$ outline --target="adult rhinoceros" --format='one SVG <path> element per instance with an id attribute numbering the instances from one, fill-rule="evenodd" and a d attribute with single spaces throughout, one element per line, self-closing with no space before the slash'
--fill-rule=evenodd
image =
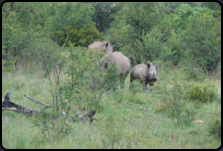
<path id="1" fill-rule="evenodd" d="M 94 42 L 94 43 L 89 45 L 88 48 L 89 52 L 91 50 L 102 50 L 107 53 L 108 52 L 113 52 L 113 49 L 116 45 L 117 44 L 111 45 L 109 41 L 103 41 L 105 42 L 96 41 L 98 42 Z"/>
<path id="2" fill-rule="evenodd" d="M 110 52 L 107 53 L 101 58 L 100 63 L 103 63 L 103 67 L 100 69 L 102 70 L 106 69 L 110 64 L 116 63 L 118 68 L 117 74 L 120 78 L 122 85 L 123 89 L 124 87 L 124 81 L 130 70 L 130 66 L 131 67 L 129 59 L 120 52 L 115 51 L 115 52 L 112 53 Z"/>

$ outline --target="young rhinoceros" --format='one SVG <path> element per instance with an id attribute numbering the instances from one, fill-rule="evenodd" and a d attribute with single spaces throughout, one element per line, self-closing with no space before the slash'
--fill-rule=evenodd
<path id="1" fill-rule="evenodd" d="M 89 45 L 88 48 L 89 52 L 91 50 L 102 50 L 107 53 L 108 52 L 113 52 L 113 49 L 116 45 L 117 44 L 111 45 L 109 41 L 106 41 L 102 42 L 98 41 L 96 42 L 95 42 Z"/>
<path id="2" fill-rule="evenodd" d="M 143 64 L 139 64 L 134 67 L 131 72 L 130 77 L 130 90 L 131 88 L 131 82 L 136 79 L 140 80 L 140 84 L 141 82 L 143 85 L 143 91 L 147 91 L 147 84 L 151 85 L 150 86 L 150 93 L 154 93 L 152 91 L 152 87 L 157 80 L 156 76 L 157 74 L 156 70 L 158 65 L 158 64 L 155 66 L 154 67 L 152 63 L 150 63 L 146 65 L 142 63 Z"/>

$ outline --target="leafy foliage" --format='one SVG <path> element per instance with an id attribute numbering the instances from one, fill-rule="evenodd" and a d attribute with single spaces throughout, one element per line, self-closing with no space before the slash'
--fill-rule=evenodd
<path id="1" fill-rule="evenodd" d="M 204 71 L 206 70 L 211 71 L 216 70 L 216 66 L 217 67 L 220 60 L 220 41 L 218 40 L 220 35 L 218 34 L 220 27 L 218 23 L 204 20 L 204 18 L 207 19 L 213 19 L 213 15 L 207 13 L 212 11 L 207 8 L 196 8 L 196 7 L 192 9 L 194 10 L 188 11 L 186 14 L 185 12 L 180 15 L 182 19 L 186 16 L 188 16 L 187 19 L 187 26 L 184 37 L 185 41 L 187 44 L 190 50 L 188 52 L 194 61 L 194 62 L 199 64 L 203 69 Z M 216 47 L 211 47 L 214 46 Z"/>
<path id="2" fill-rule="evenodd" d="M 66 44 L 67 47 L 68 45 L 69 40 L 74 46 L 78 46 L 87 47 L 92 43 L 96 41 L 104 41 L 104 37 L 103 37 L 102 33 L 101 33 L 92 25 L 91 25 L 84 28 L 77 28 L 67 27 L 69 28 L 64 27 L 63 30 L 59 31 L 55 31 L 54 34 L 53 40 L 57 42 L 60 46 L 62 46 L 66 40 L 67 36 L 67 31 L 68 33 L 68 40 Z"/>
<path id="3" fill-rule="evenodd" d="M 146 33 L 150 31 L 155 23 L 159 22 L 163 15 L 159 15 L 158 19 L 156 15 L 160 13 L 159 10 L 161 9 L 157 9 L 156 3 L 124 3 L 122 9 L 118 11 L 118 15 L 116 16 L 114 22 L 113 20 L 114 27 L 118 28 L 119 29 L 115 32 L 117 33 L 115 36 L 117 40 L 117 43 L 122 45 L 123 46 L 129 45 L 129 46 L 133 48 L 134 49 L 124 49 L 127 51 L 126 53 L 134 55 L 135 58 L 137 63 L 139 63 L 141 59 L 142 58 L 138 58 L 137 54 L 144 55 L 143 50 L 139 51 L 139 48 L 137 47 L 136 40 L 142 42 L 141 46 L 142 45 L 144 44 L 141 36 L 145 36 Z"/>
<path id="4" fill-rule="evenodd" d="M 220 105 L 221 101 L 216 94 L 216 86 L 220 95 L 219 77 L 221 77 L 221 6 L 216 2 L 104 2 L 71 2 L 37 2 L 33 3 L 15 2 L 4 2 L 2 8 L 2 73 L 3 77 L 2 90 L 17 93 L 15 100 L 21 100 L 24 93 L 46 101 L 53 105 L 52 109 L 43 110 L 41 115 L 32 118 L 32 123 L 28 123 L 30 118 L 9 112 L 5 112 L 2 119 L 3 133 L 3 146 L 10 148 L 147 148 L 219 148 L 220 141 L 213 141 L 213 137 L 221 138 L 221 119 L 217 118 L 221 111 Z M 141 92 L 141 84 L 134 81 L 134 92 L 124 89 L 119 89 L 120 80 L 117 76 L 115 64 L 110 66 L 104 71 L 100 70 L 101 66 L 98 66 L 98 62 L 104 54 L 99 52 L 87 51 L 87 46 L 96 41 L 105 41 L 117 44 L 116 48 L 128 57 L 131 61 L 131 66 L 149 61 L 161 63 L 158 75 L 158 80 L 154 87 L 154 94 L 150 95 Z M 92 124 L 75 123 L 80 119 L 79 113 L 95 109 L 99 111 L 99 120 Z M 207 129 L 202 129 L 198 126 L 188 126 L 194 118 L 201 118 L 205 121 L 211 119 Z M 216 76 L 211 82 L 205 79 L 209 73 Z M 196 129 L 192 131 L 193 138 L 184 134 L 191 128 Z M 29 87 L 33 83 L 41 84 L 41 88 Z M 32 108 L 34 104 L 21 102 L 24 106 Z M 61 116 L 61 110 L 65 111 L 68 116 Z M 42 88 L 48 90 L 44 92 L 44 96 L 40 93 Z M 214 120 L 207 112 L 216 115 Z M 140 106 L 149 110 L 137 110 Z M 124 82 L 129 85 L 128 78 Z M 150 124 L 153 119 L 156 124 Z M 172 129 L 175 123 L 179 124 Z M 205 130 L 209 133 L 206 137 Z M 69 143 L 73 140 L 77 140 L 73 143 Z M 18 129 L 13 128 L 18 125 Z M 146 131 L 149 126 L 148 133 Z"/>
<path id="5" fill-rule="evenodd" d="M 117 90 L 118 86 L 119 78 L 117 75 L 117 66 L 114 62 L 113 64 L 107 67 L 105 75 L 104 79 L 105 77 L 104 84 L 105 82 L 104 87 L 106 90 L 113 90 L 113 91 Z"/>
<path id="6" fill-rule="evenodd" d="M 210 102 L 214 101 L 214 100 L 216 97 L 216 88 L 213 86 L 209 84 L 202 85 L 196 84 L 195 84 L 192 89 L 191 94 L 191 98 L 194 100 L 199 100 L 201 102 L 206 102 L 210 101 Z"/>
<path id="7" fill-rule="evenodd" d="M 2 39 L 3 50 L 6 54 L 10 54 L 14 57 L 18 57 L 17 61 L 21 61 L 24 59 L 31 59 L 37 62 L 39 58 L 36 58 L 37 54 L 44 53 L 41 48 L 39 48 L 40 43 L 48 41 L 52 38 L 54 32 L 60 30 L 65 27 L 74 27 L 81 30 L 81 36 L 88 36 L 81 39 L 78 39 L 79 43 L 77 44 L 86 45 L 94 38 L 95 34 L 99 36 L 99 40 L 102 36 L 102 35 L 98 33 L 92 25 L 93 21 L 92 23 L 90 16 L 93 12 L 92 6 L 81 3 L 43 3 L 34 3 L 12 2 L 6 2 L 3 6 L 3 34 Z M 85 34 L 87 33 L 83 34 L 83 32 L 96 33 L 91 36 Z M 2 58 L 7 61 L 5 65 L 9 65 L 9 58 Z M 91 28 L 86 31 L 82 31 L 88 27 L 87 26 Z M 66 33 L 65 40 L 67 36 Z M 76 38 L 81 38 L 80 36 Z"/>
<path id="8" fill-rule="evenodd" d="M 111 21 L 110 16 L 113 12 L 113 8 L 117 5 L 117 2 L 91 2 L 93 7 L 95 10 L 94 16 L 93 14 L 92 17 L 92 21 L 94 21 L 96 25 L 96 27 L 100 32 L 104 32 L 105 30 L 109 28 L 110 23 L 112 20 Z"/>
<path id="9" fill-rule="evenodd" d="M 194 116 L 197 112 L 195 107 L 193 106 L 195 105 L 187 105 L 184 100 L 188 100 L 188 95 L 187 95 L 190 91 L 190 84 L 182 83 L 180 82 L 180 78 L 181 80 L 186 77 L 182 75 L 182 71 L 181 74 L 179 71 L 173 70 L 172 73 L 173 74 L 172 78 L 168 78 L 165 76 L 160 77 L 160 80 L 164 80 L 165 82 L 161 85 L 157 86 L 153 86 L 159 90 L 160 95 L 156 96 L 160 99 L 161 103 L 157 106 L 156 111 L 157 112 L 165 112 L 172 117 L 176 118 L 177 120 L 177 124 L 185 124 L 189 125 L 194 118 Z M 169 74 L 164 71 L 160 74 L 164 75 Z"/>
<path id="10" fill-rule="evenodd" d="M 11 56 L 11 57 L 7 57 L 9 61 L 8 62 L 8 66 L 6 66 L 6 59 L 5 61 L 2 57 L 2 71 L 5 72 L 15 72 L 16 70 L 16 65 L 15 67 L 16 63 L 16 62 L 18 58 L 18 56 L 16 57 Z M 3 50 L 2 56 L 5 56 L 6 55 Z M 9 54 L 8 55 L 10 56 Z"/>
<path id="11" fill-rule="evenodd" d="M 218 137 L 216 138 L 221 138 L 221 119 L 220 119 L 216 117 L 210 122 L 209 122 L 207 130 L 209 135 L 213 135 Z"/>
<path id="12" fill-rule="evenodd" d="M 98 66 L 96 62 L 102 57 L 103 53 L 103 52 L 90 51 L 82 50 L 85 48 L 78 47 L 74 47 L 70 46 L 69 50 L 70 52 L 70 56 L 68 57 L 72 60 L 71 61 L 68 65 L 68 69 L 65 73 L 67 74 L 68 78 L 71 78 L 71 80 L 66 82 L 63 87 L 61 87 L 65 97 L 68 98 L 69 102 L 72 104 L 79 104 L 81 109 L 98 110 L 103 110 L 103 108 L 100 104 L 100 99 L 103 93 L 108 90 L 113 90 L 117 89 L 118 79 L 118 77 L 116 71 L 116 67 L 112 66 L 111 67 L 109 66 L 105 71 L 101 71 L 99 66 Z"/>

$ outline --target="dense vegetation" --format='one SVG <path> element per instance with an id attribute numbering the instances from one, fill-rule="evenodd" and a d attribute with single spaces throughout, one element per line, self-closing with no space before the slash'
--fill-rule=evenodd
<path id="1" fill-rule="evenodd" d="M 22 106 L 40 111 L 44 114 L 31 117 L 8 111 L 2 112 L 2 147 L 9 148 L 218 148 L 221 143 L 221 5 L 216 2 L 116 2 L 24 2 L 5 2 L 2 7 L 2 99 L 7 92 L 11 93 L 11 101 Z M 131 60 L 131 68 L 140 63 L 147 63 L 151 62 L 155 65 L 159 63 L 157 79 L 153 89 L 154 93 L 143 92 L 141 83 L 133 81 L 133 91 L 129 90 L 130 81 L 129 74 L 125 80 L 124 89 L 120 89 L 120 81 L 115 72 L 116 66 L 111 66 L 103 73 L 97 63 L 104 54 L 101 52 L 87 51 L 88 45 L 96 41 L 106 41 L 110 41 L 111 45 L 117 43 L 115 50 L 121 52 Z M 90 110 L 99 110 L 95 117 L 99 120 L 92 123 L 82 123 L 78 121 L 81 115 Z M 52 106 L 50 109 L 44 109 L 37 104 L 24 98 L 25 94 Z M 47 117 L 60 115 L 63 110 L 67 115 L 57 119 Z M 196 123 L 198 119 L 203 121 L 200 123 Z"/>

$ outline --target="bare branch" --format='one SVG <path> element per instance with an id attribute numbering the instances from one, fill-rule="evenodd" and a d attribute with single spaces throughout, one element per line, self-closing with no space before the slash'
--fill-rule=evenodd
<path id="1" fill-rule="evenodd" d="M 47 73 L 49 78 L 51 89 L 51 93 L 53 100 L 53 106 L 54 104 L 54 98 L 52 90 L 53 85 L 52 84 L 51 78 L 50 77 L 50 73 L 48 68 L 48 64 L 47 63 L 46 58 L 44 58 L 46 65 Z"/>
<path id="2" fill-rule="evenodd" d="M 50 84 L 49 82 L 43 80 L 42 78 L 38 77 L 37 78 L 41 80 L 42 80 L 42 81 L 47 83 Z"/>
<path id="3" fill-rule="evenodd" d="M 57 80 L 57 84 L 59 85 L 60 73 L 59 74 L 56 67 Z M 59 64 L 58 66 L 57 64 L 58 70 L 60 70 Z"/>
<path id="4" fill-rule="evenodd" d="M 57 90 L 57 80 L 56 82 L 57 78 L 56 71 L 55 72 L 56 68 L 55 70 L 56 66 L 54 63 L 53 68 L 54 73 L 53 71 L 54 74 L 54 76 L 56 87 Z"/>
<path id="5" fill-rule="evenodd" d="M 68 39 L 68 28 L 67 23 L 66 21 L 67 32 L 67 36 L 65 41 L 62 47 L 62 51 L 61 52 L 63 51 L 65 46 Z"/>
<path id="6" fill-rule="evenodd" d="M 53 92 L 49 90 L 50 89 L 44 88 L 47 90 L 51 93 Z"/>
<path id="7" fill-rule="evenodd" d="M 24 14 L 25 16 L 26 12 L 22 12 L 24 13 L 14 22 L 14 24 L 18 24 L 17 23 L 23 16 Z"/>
<path id="8" fill-rule="evenodd" d="M 56 75 L 55 80 L 57 85 L 59 85 L 59 76 L 58 72 L 57 67 L 59 68 L 59 66 L 58 65 L 54 65 L 55 67 L 55 73 Z"/>
<path id="9" fill-rule="evenodd" d="M 96 106 L 99 102 L 102 95 L 102 93 L 101 93 L 96 104 Z"/>
<path id="10" fill-rule="evenodd" d="M 90 123 L 90 127 L 94 134 L 98 140 L 98 142 L 102 149 L 103 149 L 107 147 L 104 146 L 104 148 L 103 147 L 101 142 L 99 138 L 96 134 L 94 130 L 92 125 Z"/>
<path id="11" fill-rule="evenodd" d="M 49 105 L 47 105 L 43 103 L 32 98 L 26 95 L 23 95 L 28 98 L 29 98 L 29 99 L 41 104 L 45 106 L 46 106 L 46 108 L 52 107 Z"/>
<path id="12" fill-rule="evenodd" d="M 141 136 L 141 140 L 143 136 L 149 127 L 152 123 L 149 123 L 143 132 Z"/>
<path id="13" fill-rule="evenodd" d="M 67 119 L 70 108 L 70 104 L 66 114 L 66 118 L 64 120 L 63 126 L 62 126 L 60 131 L 59 134 L 61 133 L 65 124 L 66 120 Z"/>
<path id="14" fill-rule="evenodd" d="M 60 74 L 63 69 L 71 60 L 70 60 L 62 67 L 61 68 L 59 71 L 59 76 Z"/>
<path id="15" fill-rule="evenodd" d="M 49 100 L 41 90 L 39 87 L 34 84 L 30 84 L 36 86 L 42 93 L 48 101 L 50 105 L 50 101 Z"/>

